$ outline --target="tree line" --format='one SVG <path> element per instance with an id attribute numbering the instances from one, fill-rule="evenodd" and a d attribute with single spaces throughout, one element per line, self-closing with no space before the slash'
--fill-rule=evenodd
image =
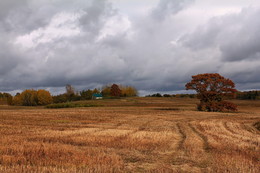
<path id="1" fill-rule="evenodd" d="M 228 99 L 232 99 L 245 100 L 260 100 L 260 91 L 258 90 L 253 90 L 251 91 L 239 91 L 235 92 L 235 95 L 231 97 L 229 96 L 224 96 Z M 196 98 L 197 96 L 197 94 L 169 94 L 153 93 L 155 94 L 151 94 L 144 96 L 147 97 L 163 97 L 180 98 Z"/>
<path id="2" fill-rule="evenodd" d="M 197 94 L 166 94 L 157 93 L 148 95 L 144 96 L 146 97 L 165 97 L 180 98 L 196 98 Z"/>
<path id="3" fill-rule="evenodd" d="M 56 103 L 60 103 L 72 101 L 86 100 L 90 100 L 93 99 L 93 94 L 99 94 L 104 98 L 111 98 L 130 97 L 134 97 L 138 95 L 138 92 L 136 88 L 132 86 L 128 86 L 113 84 L 111 85 L 106 85 L 104 86 L 100 89 L 96 88 L 94 89 L 90 89 L 84 90 L 77 92 L 71 85 L 67 85 L 66 88 L 66 92 L 62 94 L 55 96 L 53 96 L 53 102 Z"/>
<path id="4" fill-rule="evenodd" d="M 254 90 L 256 91 L 250 91 L 238 92 L 236 93 L 236 97 L 237 99 L 246 100 L 260 100 L 260 91 Z"/>
<path id="5" fill-rule="evenodd" d="M 54 96 L 52 96 L 50 92 L 46 90 L 42 89 L 38 90 L 31 89 L 27 89 L 20 93 L 18 93 L 13 97 L 11 94 L 7 93 L 0 93 L 0 104 L 6 104 L 20 106 L 41 106 L 50 104 L 55 103 L 63 103 L 67 102 L 85 100 L 89 100 L 93 99 L 93 94 L 100 94 L 102 97 L 107 98 L 133 97 L 138 95 L 137 89 L 132 86 L 127 86 L 114 84 L 112 85 L 106 85 L 101 88 L 103 89 L 89 89 L 80 91 L 76 91 L 74 87 L 71 85 L 66 85 L 65 89 L 67 89 L 65 93 Z"/>

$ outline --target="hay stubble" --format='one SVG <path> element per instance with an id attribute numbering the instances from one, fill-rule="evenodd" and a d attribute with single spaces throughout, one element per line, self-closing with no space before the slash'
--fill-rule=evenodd
<path id="1" fill-rule="evenodd" d="M 258 130 L 253 127 L 254 123 L 260 121 L 260 102 L 255 102 L 253 106 L 245 101 L 239 101 L 240 113 L 211 113 L 194 111 L 196 99 L 169 99 L 137 98 L 129 100 L 103 101 L 99 101 L 104 107 L 64 109 L 55 109 L 51 110 L 42 108 L 32 109 L 17 109 L 7 108 L 1 109 L 0 116 L 0 172 L 226 172 L 256 172 L 260 169 L 259 158 L 260 135 Z"/>

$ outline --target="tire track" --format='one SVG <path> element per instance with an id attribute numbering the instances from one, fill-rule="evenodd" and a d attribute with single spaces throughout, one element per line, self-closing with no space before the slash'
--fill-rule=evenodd
<path id="1" fill-rule="evenodd" d="M 227 122 L 226 121 L 222 123 L 225 129 L 231 133 L 232 134 L 236 134 L 240 135 L 240 134 L 236 132 L 229 127 L 227 123 L 229 122 Z"/>
<path id="2" fill-rule="evenodd" d="M 209 144 L 207 138 L 199 133 L 190 123 L 191 122 L 184 123 L 183 124 L 179 123 L 178 122 L 177 127 L 182 137 L 179 143 L 178 148 L 180 150 L 184 150 L 186 153 L 186 150 L 193 150 L 195 144 L 198 150 L 200 148 L 204 151 L 209 148 Z"/>
<path id="3" fill-rule="evenodd" d="M 211 161 L 210 160 L 208 152 L 210 148 L 209 145 L 207 138 L 203 135 L 188 122 L 177 122 L 176 126 L 181 137 L 176 151 L 172 153 L 171 157 L 167 160 L 171 160 L 171 164 L 177 166 L 188 165 L 192 168 L 200 170 L 202 172 L 209 167 Z"/>
<path id="4" fill-rule="evenodd" d="M 250 134 L 252 135 L 248 135 L 243 134 L 240 128 L 236 129 L 239 131 L 237 132 L 235 132 L 232 128 L 228 126 L 227 122 L 223 121 L 218 121 L 218 122 L 215 120 L 207 122 L 204 121 L 202 125 L 202 121 L 199 125 L 203 130 L 205 134 L 207 134 L 209 137 L 215 141 L 217 145 L 223 145 L 223 143 L 228 143 L 236 146 L 240 146 L 242 147 L 246 145 L 248 146 L 259 147 L 259 141 L 255 135 L 253 137 L 251 132 Z"/>
<path id="5" fill-rule="evenodd" d="M 223 121 L 223 125 L 226 129 L 228 131 L 232 134 L 236 135 L 241 137 L 241 136 L 245 137 L 247 135 L 243 134 L 240 133 L 247 133 L 248 138 L 249 136 L 251 137 L 255 137 L 255 134 L 251 132 L 255 130 L 253 129 L 252 129 L 249 127 L 243 124 L 239 123 L 236 125 L 237 127 L 233 127 L 233 130 L 228 124 L 229 123 L 225 121 L 224 123 Z M 235 131 L 234 129 L 235 128 Z"/>
<path id="6" fill-rule="evenodd" d="M 253 145 L 259 146 L 259 142 L 260 142 L 256 137 L 255 134 L 253 134 L 246 130 L 243 129 L 245 128 L 237 128 L 237 131 L 234 131 L 229 125 L 228 127 L 228 122 L 223 122 L 222 124 L 226 131 L 230 134 L 229 136 L 239 141 Z M 244 133 L 245 133 L 246 131 L 247 135 L 243 134 Z M 242 127 L 240 123 L 239 127 Z M 239 133 L 240 132 L 242 133 Z"/>
<path id="7" fill-rule="evenodd" d="M 200 132 L 194 127 L 193 127 L 191 123 L 188 123 L 188 125 L 197 136 L 200 137 L 203 142 L 203 147 L 205 151 L 206 152 L 210 152 L 208 151 L 212 149 L 212 148 L 209 143 L 208 140 L 208 138 Z"/>
<path id="8" fill-rule="evenodd" d="M 177 123 L 176 125 L 178 130 L 181 135 L 181 139 L 178 145 L 178 148 L 176 149 L 180 150 L 184 150 L 184 143 L 187 137 L 187 136 L 183 130 L 182 129 L 180 125 L 180 123 Z"/>

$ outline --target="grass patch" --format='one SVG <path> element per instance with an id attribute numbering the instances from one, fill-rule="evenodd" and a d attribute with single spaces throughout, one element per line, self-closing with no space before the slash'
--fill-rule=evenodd
<path id="1" fill-rule="evenodd" d="M 46 108 L 52 109 L 67 108 L 71 108 L 86 107 L 102 107 L 103 105 L 92 104 L 88 104 L 72 103 L 58 103 L 56 104 L 51 104 L 46 106 Z"/>
<path id="2" fill-rule="evenodd" d="M 182 109 L 178 108 L 155 108 L 155 110 L 169 111 L 180 111 Z"/>

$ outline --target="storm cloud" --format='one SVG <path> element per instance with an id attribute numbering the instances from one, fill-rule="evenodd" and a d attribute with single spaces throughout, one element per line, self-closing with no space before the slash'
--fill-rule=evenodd
<path id="1" fill-rule="evenodd" d="M 138 7 L 139 11 L 132 13 L 122 10 L 129 6 L 130 1 L 125 1 L 118 5 L 116 0 L 76 0 L 72 1 L 66 0 L 23 0 L 19 1 L 1 0 L 0 5 L 0 91 L 11 91 L 28 88 L 46 88 L 55 93 L 62 92 L 62 88 L 67 84 L 75 86 L 78 90 L 97 87 L 110 83 L 118 83 L 126 85 L 133 85 L 143 93 L 156 92 L 179 92 L 183 90 L 185 83 L 189 81 L 191 76 L 195 74 L 216 72 L 235 81 L 240 90 L 255 89 L 260 89 L 260 34 L 258 30 L 260 23 L 257 19 L 260 14 L 260 3 L 253 1 L 246 5 L 243 1 L 236 1 L 235 6 L 219 1 L 216 8 L 213 4 L 203 4 L 202 0 L 160 0 L 147 1 L 148 7 L 138 3 L 138 1 L 132 1 L 131 8 Z M 205 15 L 205 9 L 211 9 Z"/>

